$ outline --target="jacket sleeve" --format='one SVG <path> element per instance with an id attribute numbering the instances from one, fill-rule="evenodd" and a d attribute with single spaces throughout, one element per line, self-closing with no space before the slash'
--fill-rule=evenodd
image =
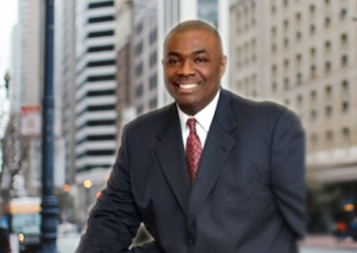
<path id="1" fill-rule="evenodd" d="M 284 110 L 276 121 L 273 132 L 271 146 L 270 150 L 271 154 L 270 167 L 272 190 L 279 209 L 283 216 L 283 217 L 298 239 L 305 235 L 305 149 L 305 138 L 303 129 L 299 120 L 294 113 L 287 110 Z"/>
<path id="2" fill-rule="evenodd" d="M 88 220 L 86 233 L 82 236 L 78 247 L 75 253 L 116 253 L 121 252 L 144 253 L 153 253 L 160 252 L 154 241 L 141 247 L 135 247 L 129 250 L 132 240 L 136 233 L 141 221 L 131 190 L 130 173 L 127 144 L 126 139 L 126 131 L 124 130 L 122 136 L 122 140 L 118 155 L 106 187 L 102 192 L 102 194 L 91 211 Z"/>

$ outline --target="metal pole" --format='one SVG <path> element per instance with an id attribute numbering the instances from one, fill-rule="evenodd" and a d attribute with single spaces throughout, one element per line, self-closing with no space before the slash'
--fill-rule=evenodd
<path id="1" fill-rule="evenodd" d="M 45 69 L 44 74 L 44 89 L 42 107 L 42 118 L 43 122 L 42 127 L 42 207 L 41 239 L 42 249 L 41 253 L 57 253 L 56 245 L 57 233 L 57 227 L 56 220 L 58 213 L 58 202 L 54 194 L 54 175 L 53 171 L 54 167 L 54 133 L 53 129 L 54 125 L 54 108 L 53 85 L 54 45 L 54 0 L 46 0 L 45 31 L 45 54 L 44 65 Z"/>

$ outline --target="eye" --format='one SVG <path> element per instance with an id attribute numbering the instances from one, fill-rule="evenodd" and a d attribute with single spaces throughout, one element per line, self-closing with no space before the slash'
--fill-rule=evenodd
<path id="1" fill-rule="evenodd" d="M 173 65 L 171 66 L 175 65 L 178 65 L 180 63 L 179 59 L 175 58 L 170 58 L 166 60 L 167 65 Z"/>
<path id="2" fill-rule="evenodd" d="M 201 64 L 205 63 L 209 60 L 205 57 L 196 57 L 194 61 L 196 62 L 194 63 Z"/>

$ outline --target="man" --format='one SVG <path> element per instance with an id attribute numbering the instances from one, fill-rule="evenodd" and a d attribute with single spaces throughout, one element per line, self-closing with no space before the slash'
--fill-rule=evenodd
<path id="1" fill-rule="evenodd" d="M 267 102 L 259 103 L 246 100 L 220 88 L 220 80 L 226 68 L 226 58 L 223 54 L 220 36 L 214 28 L 201 21 L 187 21 L 175 27 L 167 36 L 164 45 L 164 56 L 163 63 L 166 87 L 176 102 L 161 109 L 142 116 L 127 125 L 123 131 L 121 147 L 107 187 L 91 212 L 86 233 L 81 240 L 77 253 L 98 252 L 154 252 L 177 253 L 193 252 L 198 253 L 297 253 L 296 240 L 303 236 L 305 228 L 304 183 L 304 133 L 295 115 L 283 107 Z M 154 238 L 154 242 L 127 250 L 141 221 Z"/>

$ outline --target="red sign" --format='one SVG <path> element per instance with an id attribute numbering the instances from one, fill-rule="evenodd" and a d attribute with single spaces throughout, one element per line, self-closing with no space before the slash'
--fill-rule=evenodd
<path id="1" fill-rule="evenodd" d="M 21 134 L 25 136 L 39 136 L 41 133 L 41 107 L 39 106 L 23 106 L 21 109 Z"/>

